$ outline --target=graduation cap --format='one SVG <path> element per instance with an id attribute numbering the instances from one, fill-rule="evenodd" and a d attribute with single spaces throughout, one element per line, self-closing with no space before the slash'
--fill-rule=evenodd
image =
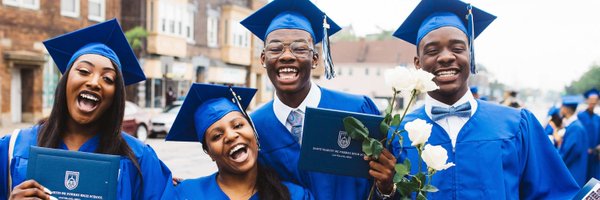
<path id="1" fill-rule="evenodd" d="M 117 20 L 113 19 L 108 21 L 97 24 L 50 39 L 43 42 L 46 48 L 59 69 L 64 74 L 73 64 L 76 59 L 85 54 L 95 54 L 103 56 L 111 60 L 122 72 L 125 86 L 145 80 L 146 78 L 136 57 L 127 40 Z"/>
<path id="2" fill-rule="evenodd" d="M 476 86 L 471 86 L 470 89 L 471 93 L 476 94 L 478 93 L 478 87 Z"/>
<path id="3" fill-rule="evenodd" d="M 476 73 L 475 66 L 473 42 L 476 37 L 480 35 L 483 30 L 496 19 L 496 16 L 490 14 L 471 5 L 458 0 L 422 0 L 416 7 L 399 28 L 394 32 L 394 36 L 406 41 L 417 46 L 423 37 L 432 31 L 442 27 L 454 27 L 460 30 L 466 34 L 470 44 L 471 73 Z"/>
<path id="4" fill-rule="evenodd" d="M 569 95 L 571 96 L 563 96 L 562 99 L 562 105 L 568 107 L 572 107 L 570 108 L 576 109 L 579 103 L 583 102 L 583 98 L 582 100 L 581 96 Z"/>
<path id="5" fill-rule="evenodd" d="M 263 41 L 266 41 L 267 35 L 275 30 L 282 29 L 296 29 L 303 30 L 311 34 L 314 44 L 323 41 L 323 55 L 325 66 L 325 74 L 327 79 L 335 78 L 335 72 L 333 69 L 333 64 L 330 52 L 329 37 L 342 29 L 336 23 L 326 16 L 327 15 L 309 0 L 274 0 L 258 10 L 254 13 L 242 21 L 240 23 Z"/>
<path id="6" fill-rule="evenodd" d="M 550 116 L 559 115 L 560 109 L 558 107 L 554 106 L 550 108 L 548 112 L 548 116 Z"/>
<path id="7" fill-rule="evenodd" d="M 230 112 L 237 111 L 242 113 L 249 121 L 254 131 L 254 126 L 249 116 L 245 111 L 257 90 L 255 88 L 231 87 L 219 85 L 203 84 L 194 83 L 191 87 L 183 103 L 169 132 L 166 137 L 166 141 L 178 141 L 203 142 L 205 133 L 210 126 Z M 255 130 L 255 134 L 258 141 L 258 137 Z"/>
<path id="8" fill-rule="evenodd" d="M 583 94 L 584 98 L 586 98 L 586 99 L 590 97 L 591 96 L 600 96 L 600 91 L 599 91 L 595 88 L 593 88 L 587 91 Z"/>

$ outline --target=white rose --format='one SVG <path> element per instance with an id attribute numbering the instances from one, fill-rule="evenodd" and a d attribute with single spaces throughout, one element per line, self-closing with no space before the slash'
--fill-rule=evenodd
<path id="1" fill-rule="evenodd" d="M 409 138 L 412 143 L 410 144 L 413 146 L 421 145 L 425 143 L 429 139 L 431 132 L 432 128 L 432 124 L 427 123 L 425 120 L 420 119 L 416 119 L 412 121 L 405 124 L 404 128 L 408 133 Z"/>
<path id="2" fill-rule="evenodd" d="M 396 68 L 386 70 L 384 75 L 385 81 L 387 85 L 396 89 L 396 90 L 400 90 L 406 87 L 408 82 L 407 80 L 410 76 L 410 72 L 409 71 L 406 67 L 399 66 L 395 67 Z"/>
<path id="3" fill-rule="evenodd" d="M 416 77 L 417 81 L 415 89 L 421 93 L 423 93 L 435 90 L 439 88 L 432 80 L 435 76 L 432 74 L 423 70 L 419 69 L 415 70 L 414 69 L 413 76 Z"/>
<path id="4" fill-rule="evenodd" d="M 399 66 L 392 69 L 386 70 L 384 75 L 386 84 L 391 87 L 395 88 L 397 91 L 401 91 L 401 94 L 406 97 L 410 97 L 412 90 L 416 89 L 420 93 L 422 93 L 438 89 L 438 87 L 432 80 L 434 77 L 434 75 L 420 69 L 410 68 Z"/>
<path id="5" fill-rule="evenodd" d="M 448 158 L 447 151 L 442 147 L 438 145 L 439 146 L 433 146 L 429 144 L 425 145 L 425 146 L 421 156 L 423 160 L 429 168 L 435 169 L 437 171 L 443 170 L 456 165 L 453 163 L 446 163 Z"/>

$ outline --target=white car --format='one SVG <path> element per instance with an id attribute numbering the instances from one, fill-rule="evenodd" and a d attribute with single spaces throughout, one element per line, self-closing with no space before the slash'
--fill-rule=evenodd
<path id="1" fill-rule="evenodd" d="M 153 116 L 150 120 L 150 133 L 148 136 L 151 138 L 155 138 L 158 134 L 162 134 L 166 135 L 170 129 L 173 124 L 176 117 L 181 107 L 181 104 L 176 104 L 167 108 L 162 112 L 159 114 Z"/>

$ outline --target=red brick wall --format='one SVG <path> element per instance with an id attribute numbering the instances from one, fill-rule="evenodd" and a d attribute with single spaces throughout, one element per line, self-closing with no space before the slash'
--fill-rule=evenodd
<path id="1" fill-rule="evenodd" d="M 60 11 L 60 0 L 40 0 L 40 9 L 34 10 L 10 6 L 0 3 L 0 91 L 0 116 L 10 116 L 10 92 L 11 74 L 8 68 L 8 63 L 4 58 L 5 51 L 15 51 L 20 50 L 40 53 L 43 54 L 45 50 L 39 49 L 34 49 L 34 44 L 40 43 L 44 40 L 72 31 L 97 23 L 97 22 L 88 20 L 88 0 L 80 0 L 80 14 L 77 18 L 61 16 Z M 34 70 L 33 90 L 34 92 L 32 103 L 32 108 L 34 113 L 41 113 L 42 109 L 43 67 L 40 66 Z M 120 18 L 121 14 L 121 0 L 106 0 L 105 11 L 105 19 L 108 20 L 115 17 Z M 0 119 L 0 126 L 6 119 Z"/>

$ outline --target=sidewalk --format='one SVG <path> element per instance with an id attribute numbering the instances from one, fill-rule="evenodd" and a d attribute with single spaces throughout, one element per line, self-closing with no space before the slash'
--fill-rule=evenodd
<path id="1" fill-rule="evenodd" d="M 5 135 L 10 134 L 14 131 L 14 129 L 20 128 L 24 128 L 29 127 L 33 125 L 32 123 L 16 123 L 18 124 L 13 124 L 6 126 L 0 126 L 0 137 Z"/>

